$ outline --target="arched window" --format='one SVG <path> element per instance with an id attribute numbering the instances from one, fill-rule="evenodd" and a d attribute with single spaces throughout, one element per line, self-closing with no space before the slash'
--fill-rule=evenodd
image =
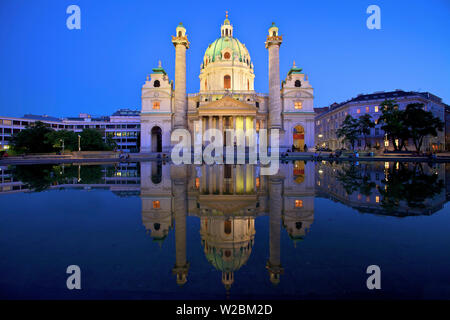
<path id="1" fill-rule="evenodd" d="M 301 83 L 300 80 L 296 80 L 295 83 L 295 87 L 301 87 Z"/>
<path id="2" fill-rule="evenodd" d="M 231 56 L 229 52 L 227 52 L 224 54 L 224 58 L 228 60 L 228 58 L 229 60 Z"/>
<path id="3" fill-rule="evenodd" d="M 228 36 L 228 29 L 225 30 L 225 35 Z"/>
<path id="4" fill-rule="evenodd" d="M 225 234 L 231 234 L 231 220 L 226 220 L 224 223 L 224 230 Z"/>
<path id="5" fill-rule="evenodd" d="M 182 37 L 182 32 L 180 30 L 178 33 L 178 37 Z"/>
<path id="6" fill-rule="evenodd" d="M 276 35 L 276 31 L 273 31 L 273 35 L 275 38 Z"/>
<path id="7" fill-rule="evenodd" d="M 225 75 L 224 78 L 224 88 L 226 89 L 230 89 L 231 87 L 231 77 L 229 75 Z"/>
<path id="8" fill-rule="evenodd" d="M 156 231 L 160 229 L 161 225 L 158 223 L 154 223 L 154 228 Z"/>
<path id="9" fill-rule="evenodd" d="M 155 80 L 154 83 L 154 87 L 160 87 L 160 81 L 159 80 Z"/>
<path id="10" fill-rule="evenodd" d="M 153 109 L 159 110 L 160 108 L 160 102 L 158 101 L 154 101 L 153 104 Z"/>

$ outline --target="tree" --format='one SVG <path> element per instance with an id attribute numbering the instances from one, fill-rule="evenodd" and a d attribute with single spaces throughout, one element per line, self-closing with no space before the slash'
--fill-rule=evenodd
<path id="1" fill-rule="evenodd" d="M 358 120 L 357 120 L 350 115 L 347 115 L 342 124 L 341 128 L 337 129 L 336 133 L 337 133 L 338 138 L 342 138 L 344 142 L 347 141 L 351 146 L 352 150 L 354 150 L 355 141 L 357 140 L 359 132 L 358 124 Z"/>
<path id="2" fill-rule="evenodd" d="M 54 148 L 52 144 L 46 138 L 47 134 L 53 131 L 51 128 L 47 127 L 43 122 L 37 121 L 34 126 L 30 126 L 23 130 L 13 135 L 11 142 L 13 150 L 18 153 L 40 153 L 53 152 Z"/>
<path id="3" fill-rule="evenodd" d="M 78 150 L 78 138 L 76 133 L 72 131 L 65 130 L 61 130 L 59 131 L 52 131 L 46 134 L 46 138 L 48 143 L 52 144 L 53 148 L 57 150 L 61 150 L 63 142 L 64 142 L 64 149 L 67 150 L 71 151 Z"/>
<path id="4" fill-rule="evenodd" d="M 405 118 L 405 111 L 399 110 L 398 105 L 395 100 L 386 100 L 380 104 L 382 110 L 382 114 L 379 118 L 379 123 L 382 123 L 381 129 L 385 132 L 388 138 L 392 142 L 395 151 L 400 150 L 404 147 L 406 148 L 405 142 L 409 139 L 410 135 L 409 131 L 407 127 L 404 122 Z M 397 141 L 401 142 L 397 145 Z"/>
<path id="5" fill-rule="evenodd" d="M 115 141 L 111 137 L 107 136 L 106 139 L 106 143 L 103 139 L 103 136 L 101 131 L 94 129 L 84 129 L 80 134 L 81 150 L 88 151 L 109 151 L 114 149 L 117 145 Z"/>
<path id="6" fill-rule="evenodd" d="M 102 151 L 107 149 L 107 146 L 103 140 L 102 134 L 98 130 L 86 128 L 80 134 L 81 138 L 80 139 L 81 146 L 81 150 L 86 151 Z"/>
<path id="7" fill-rule="evenodd" d="M 413 104 L 408 104 L 405 110 L 405 124 L 409 130 L 416 149 L 419 152 L 421 148 L 423 143 L 424 138 L 429 135 L 435 137 L 438 135 L 438 131 L 443 131 L 444 126 L 444 122 L 439 118 L 434 116 L 432 112 L 424 110 L 424 105 L 421 103 L 411 103 Z"/>
<path id="8" fill-rule="evenodd" d="M 359 133 L 363 135 L 364 139 L 364 150 L 366 149 L 367 143 L 367 135 L 370 135 L 370 129 L 375 127 L 375 123 L 372 121 L 372 117 L 368 114 L 365 114 L 358 119 L 358 129 Z"/>

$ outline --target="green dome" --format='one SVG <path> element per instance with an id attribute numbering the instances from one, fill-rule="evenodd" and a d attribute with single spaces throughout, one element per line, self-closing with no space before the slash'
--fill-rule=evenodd
<path id="1" fill-rule="evenodd" d="M 220 249 L 212 248 L 212 250 L 206 254 L 206 257 L 209 263 L 210 263 L 218 270 L 226 272 L 230 272 L 235 271 L 239 269 L 244 265 L 245 265 L 249 257 L 251 250 L 247 250 L 241 246 L 240 248 L 224 249 Z M 224 251 L 228 250 L 231 252 L 231 256 L 225 260 L 224 256 Z"/>
<path id="2" fill-rule="evenodd" d="M 227 48 L 231 48 L 233 55 L 233 60 L 236 56 L 240 62 L 246 62 L 251 68 L 251 62 L 249 53 L 246 47 L 237 39 L 233 37 L 228 37 L 224 36 L 217 39 L 207 47 L 204 57 L 203 62 L 204 64 L 206 60 L 209 63 L 222 60 L 222 51 Z"/>

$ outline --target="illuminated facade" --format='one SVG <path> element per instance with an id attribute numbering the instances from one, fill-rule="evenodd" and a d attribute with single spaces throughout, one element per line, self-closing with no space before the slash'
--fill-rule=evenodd
<path id="1" fill-rule="evenodd" d="M 200 66 L 200 92 L 186 95 L 186 52 L 190 44 L 188 40 L 185 27 L 181 24 L 176 28 L 176 36 L 171 38 L 176 50 L 175 65 L 175 84 L 169 77 L 160 64 L 148 77 L 142 88 L 141 134 L 141 152 L 168 152 L 171 147 L 170 137 L 172 130 L 182 128 L 189 129 L 193 143 L 195 135 L 200 135 L 209 128 L 215 128 L 224 133 L 226 129 L 255 129 L 257 133 L 262 128 L 280 130 L 280 146 L 283 151 L 294 147 L 299 150 L 314 147 L 314 125 L 313 90 L 306 75 L 294 63 L 280 87 L 279 54 L 282 38 L 276 25 L 272 24 L 265 44 L 269 57 L 269 95 L 258 93 L 254 90 L 254 66 L 247 47 L 234 36 L 234 28 L 227 16 L 220 29 L 220 37 L 210 44 L 207 48 Z M 224 138 L 226 146 L 232 143 Z"/>
<path id="2" fill-rule="evenodd" d="M 386 149 L 390 151 L 394 149 L 393 143 L 388 140 L 384 132 L 381 128 L 382 124 L 377 123 L 378 118 L 382 115 L 380 104 L 386 100 L 395 100 L 398 104 L 400 110 L 404 110 L 408 104 L 415 103 L 423 103 L 426 111 L 431 111 L 435 117 L 439 118 L 445 123 L 449 123 L 446 120 L 446 110 L 448 106 L 442 102 L 442 99 L 428 92 L 407 92 L 399 90 L 388 92 L 377 92 L 370 94 L 362 94 L 345 102 L 339 104 L 335 103 L 328 108 L 326 112 L 319 113 L 316 117 L 315 122 L 316 143 L 320 147 L 327 147 L 333 150 L 343 148 L 348 148 L 348 144 L 344 144 L 337 136 L 336 130 L 340 128 L 347 115 L 351 115 L 355 119 L 367 114 L 370 115 L 375 123 L 375 127 L 370 129 L 370 132 L 366 138 L 368 146 L 365 146 L 364 136 L 360 136 L 355 145 L 355 149 L 365 149 L 365 147 L 370 147 L 382 150 Z M 445 149 L 446 131 L 438 132 L 438 137 L 433 137 L 429 136 L 424 139 L 423 150 L 427 150 L 436 151 Z M 415 150 L 413 140 L 406 141 L 408 150 Z"/>

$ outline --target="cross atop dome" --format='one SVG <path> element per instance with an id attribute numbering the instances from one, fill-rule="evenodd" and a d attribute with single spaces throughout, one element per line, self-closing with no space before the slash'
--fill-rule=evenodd
<path id="1" fill-rule="evenodd" d="M 225 19 L 223 24 L 221 27 L 221 37 L 233 37 L 233 28 L 228 18 L 228 11 L 226 11 L 226 19 Z"/>

